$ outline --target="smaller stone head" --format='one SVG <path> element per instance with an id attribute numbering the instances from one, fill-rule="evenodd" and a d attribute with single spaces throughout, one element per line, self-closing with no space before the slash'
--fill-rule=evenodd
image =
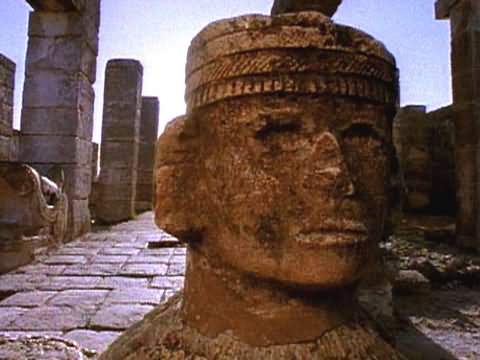
<path id="1" fill-rule="evenodd" d="M 187 61 L 187 114 L 171 122 L 158 142 L 156 166 L 156 221 L 159 227 L 187 242 L 210 260 L 261 279 L 307 289 L 323 289 L 347 286 L 356 282 L 382 233 L 389 173 L 388 157 L 391 146 L 391 124 L 397 99 L 397 74 L 394 59 L 381 44 L 362 32 L 335 24 L 327 17 L 315 11 L 275 16 L 245 16 L 217 22 L 206 27 L 192 42 Z"/>

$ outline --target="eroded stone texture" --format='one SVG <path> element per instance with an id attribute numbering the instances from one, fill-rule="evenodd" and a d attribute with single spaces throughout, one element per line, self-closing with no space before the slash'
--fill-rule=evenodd
<path id="1" fill-rule="evenodd" d="M 158 131 L 159 107 L 159 101 L 157 97 L 142 97 L 142 105 L 140 127 L 139 155 L 138 159 L 137 178 L 136 205 L 136 212 L 142 212 L 152 209 L 153 187 L 153 172 L 155 152 L 155 147 Z"/>
<path id="2" fill-rule="evenodd" d="M 94 94 L 93 85 L 96 75 L 96 60 L 98 52 L 98 36 L 100 17 L 100 0 L 50 1 L 31 1 L 35 9 L 30 15 L 29 24 L 29 39 L 26 60 L 26 73 L 24 89 L 21 128 L 21 161 L 31 164 L 44 175 L 52 166 L 61 165 L 64 169 L 66 180 L 66 191 L 70 200 L 69 229 L 69 239 L 90 230 L 90 215 L 87 206 L 78 206 L 79 202 L 88 204 L 91 181 L 91 162 Z"/>
<path id="3" fill-rule="evenodd" d="M 442 214 L 454 215 L 456 210 L 455 161 L 455 126 L 453 116 L 452 107 L 448 106 L 428 113 L 427 117 L 429 129 L 430 149 L 432 165 L 431 209 L 437 213 Z"/>
<path id="4" fill-rule="evenodd" d="M 102 128 L 102 134 L 98 201 L 96 205 L 96 215 L 99 221 L 107 223 L 114 223 L 133 218 L 135 214 L 135 203 L 137 184 L 137 174 L 140 131 L 141 107 L 142 101 L 141 97 L 143 74 L 143 68 L 139 61 L 128 59 L 116 59 L 108 61 L 105 76 L 104 110 Z"/>
<path id="5" fill-rule="evenodd" d="M 406 195 L 405 207 L 410 210 L 424 210 L 430 206 L 432 181 L 432 162 L 429 144 L 429 130 L 427 122 L 426 107 L 417 105 L 402 107 L 395 117 L 394 124 L 393 137 L 397 155 L 404 179 Z"/>
<path id="6" fill-rule="evenodd" d="M 402 358 L 376 332 L 371 324 L 363 320 L 355 299 L 355 288 L 383 233 L 391 149 L 391 127 L 397 101 L 398 78 L 394 58 L 381 43 L 355 29 L 338 25 L 319 12 L 300 12 L 271 17 L 255 15 L 214 22 L 193 39 L 188 55 L 186 83 L 187 114 L 170 123 L 158 141 L 155 172 L 155 208 L 157 225 L 188 244 L 186 277 L 184 295 L 163 308 L 157 309 L 119 339 L 102 355 L 101 359 L 211 359 L 215 358 L 260 359 L 268 358 L 283 359 L 398 359 Z"/>
<path id="7" fill-rule="evenodd" d="M 452 44 L 451 59 L 452 67 L 453 115 L 455 126 L 455 161 L 456 165 L 457 201 L 457 242 L 460 247 L 480 249 L 480 237 L 479 208 L 480 192 L 478 179 L 479 173 L 478 163 L 479 159 L 478 148 L 479 142 L 480 100 L 480 89 L 477 82 L 480 77 L 480 23 L 480 3 L 476 0 L 436 0 L 436 14 L 439 19 L 450 18 Z"/>
<path id="8" fill-rule="evenodd" d="M 9 59 L 0 53 L 0 162 L 12 161 L 11 146 L 11 139 L 13 131 L 12 127 L 13 125 L 13 101 L 14 87 L 15 71 L 16 65 Z"/>
<path id="9" fill-rule="evenodd" d="M 91 351 L 80 348 L 75 342 L 57 338 L 36 336 L 29 336 L 11 337 L 2 335 L 0 338 L 0 359 L 48 360 L 52 359 L 61 360 L 86 360 L 95 358 L 95 353 Z"/>
<path id="10" fill-rule="evenodd" d="M 276 0 L 272 8 L 271 13 L 273 15 L 278 15 L 284 13 L 304 11 L 318 11 L 330 17 L 333 16 L 339 6 L 342 2 L 342 0 Z"/>

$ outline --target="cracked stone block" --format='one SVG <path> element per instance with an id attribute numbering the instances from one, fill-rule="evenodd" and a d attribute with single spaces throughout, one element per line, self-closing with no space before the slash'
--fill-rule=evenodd
<path id="1" fill-rule="evenodd" d="M 118 289 L 111 291 L 106 299 L 106 303 L 115 303 L 122 304 L 129 303 L 133 304 L 137 303 L 148 305 L 156 305 L 161 303 L 164 297 L 164 289 L 138 288 L 127 288 L 125 289 Z"/>
<path id="2" fill-rule="evenodd" d="M 172 289 L 176 291 L 180 290 L 183 288 L 184 284 L 184 277 L 182 276 L 158 276 L 153 279 L 150 285 L 150 287 L 155 288 Z"/>
<path id="3" fill-rule="evenodd" d="M 9 308 L 0 309 L 0 328 L 5 329 L 11 323 L 22 315 L 28 311 L 28 310 L 23 308 L 17 307 L 7 307 Z"/>
<path id="4" fill-rule="evenodd" d="M 157 276 L 166 275 L 168 267 L 168 264 L 152 264 L 146 263 L 148 264 L 125 264 L 121 271 L 121 274 L 127 276 L 136 276 L 140 277 L 147 276 Z"/>
<path id="5" fill-rule="evenodd" d="M 102 277 L 86 276 L 55 276 L 57 277 L 52 277 L 40 284 L 39 287 L 44 290 L 64 290 L 87 289 L 94 289 L 99 288 L 99 286 L 102 281 Z"/>
<path id="6" fill-rule="evenodd" d="M 97 255 L 93 260 L 94 263 L 115 264 L 120 263 L 124 263 L 128 260 L 129 256 L 123 255 Z"/>
<path id="7" fill-rule="evenodd" d="M 87 316 L 83 311 L 73 308 L 67 307 L 45 306 L 30 310 L 13 321 L 8 327 L 8 329 L 17 330 L 42 330 L 65 331 L 86 326 L 87 322 Z"/>
<path id="8" fill-rule="evenodd" d="M 116 264 L 96 264 L 74 265 L 70 266 L 64 271 L 63 275 L 68 276 L 102 276 L 106 275 L 111 276 L 119 274 L 122 266 L 121 262 Z"/>
<path id="9" fill-rule="evenodd" d="M 103 288 L 114 289 L 132 287 L 140 288 L 143 287 L 147 287 L 149 283 L 149 279 L 136 278 L 120 276 L 114 276 L 112 277 L 105 277 L 103 281 L 101 282 L 100 287 Z"/>
<path id="10" fill-rule="evenodd" d="M 56 292 L 44 291 L 37 291 L 33 292 L 20 292 L 13 295 L 7 298 L 0 302 L 0 307 L 10 306 L 25 307 L 35 307 L 44 305 L 47 301 L 57 294 Z M 0 309 L 0 312 L 4 310 Z"/>
<path id="11" fill-rule="evenodd" d="M 142 319 L 149 312 L 153 309 L 153 306 L 139 305 L 134 305 L 131 304 L 127 305 L 106 305 L 99 310 L 90 321 L 90 327 L 94 329 L 100 329 L 123 330 L 131 326 L 136 322 Z"/>
<path id="12" fill-rule="evenodd" d="M 45 264 L 58 265 L 62 265 L 67 264 L 65 265 L 78 264 L 83 264 L 87 263 L 87 259 L 85 256 L 77 255 L 56 255 L 48 258 L 44 261 Z"/>
<path id="13" fill-rule="evenodd" d="M 109 290 L 67 290 L 59 293 L 54 297 L 48 301 L 48 306 L 62 306 L 73 307 L 89 313 L 95 312 L 99 304 L 103 303 L 109 292 Z"/>
<path id="14" fill-rule="evenodd" d="M 121 332 L 104 331 L 82 330 L 74 330 L 67 333 L 62 337 L 74 341 L 84 348 L 95 350 L 96 352 L 100 353 L 106 350 L 108 346 L 119 336 L 120 336 Z"/>
<path id="15" fill-rule="evenodd" d="M 134 256 L 140 253 L 141 250 L 137 248 L 106 248 L 101 250 L 100 250 L 99 254 L 104 255 L 127 255 Z"/>

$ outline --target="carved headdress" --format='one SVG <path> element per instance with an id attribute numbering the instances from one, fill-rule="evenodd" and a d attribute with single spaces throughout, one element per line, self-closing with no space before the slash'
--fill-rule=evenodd
<path id="1" fill-rule="evenodd" d="M 276 16 L 249 15 L 214 22 L 202 30 L 193 40 L 189 49 L 186 71 L 186 92 L 187 114 L 196 108 L 226 99 L 256 94 L 289 93 L 342 96 L 363 98 L 380 103 L 395 103 L 398 93 L 398 76 L 394 58 L 382 44 L 367 34 L 353 28 L 336 24 L 327 16 L 319 12 L 286 13 Z"/>

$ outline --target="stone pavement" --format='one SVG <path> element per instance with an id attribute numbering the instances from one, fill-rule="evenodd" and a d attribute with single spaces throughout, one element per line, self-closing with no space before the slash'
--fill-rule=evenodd
<path id="1" fill-rule="evenodd" d="M 185 249 L 172 237 L 158 229 L 153 222 L 153 214 L 149 212 L 138 216 L 135 220 L 114 226 L 105 231 L 93 232 L 82 237 L 31 264 L 7 274 L 0 276 L 0 334 L 21 335 L 50 335 L 76 341 L 82 346 L 101 352 L 128 327 L 140 319 L 156 305 L 165 301 L 183 286 L 183 280 L 185 264 Z M 153 241 L 152 247 L 147 245 Z"/>

